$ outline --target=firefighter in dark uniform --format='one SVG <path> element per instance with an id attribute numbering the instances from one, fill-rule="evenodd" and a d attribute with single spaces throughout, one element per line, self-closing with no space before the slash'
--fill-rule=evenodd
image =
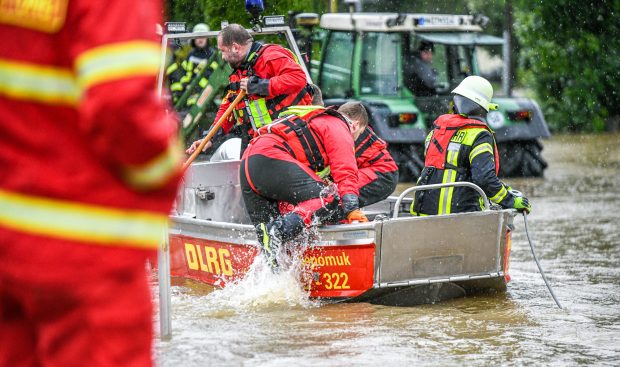
<path id="1" fill-rule="evenodd" d="M 292 105 L 310 105 L 312 98 L 305 73 L 293 55 L 290 51 L 276 44 L 263 44 L 259 42 L 254 42 L 248 31 L 238 24 L 230 24 L 221 31 L 218 36 L 218 48 L 222 53 L 223 59 L 233 67 L 233 72 L 229 77 L 230 82 L 228 92 L 222 102 L 214 120 L 218 121 L 242 88 L 247 91 L 247 97 L 235 107 L 229 119 L 222 124 L 222 128 L 225 134 L 232 134 L 242 138 L 242 152 L 257 129 L 277 118 L 280 112 Z M 194 142 L 186 152 L 190 154 L 197 148 L 201 140 Z M 213 145 L 210 141 L 205 146 L 205 151 Z"/>
<path id="2" fill-rule="evenodd" d="M 260 128 L 243 155 L 240 170 L 240 178 L 243 197 L 248 212 L 253 223 L 257 228 L 258 236 L 270 266 L 277 268 L 277 254 L 283 242 L 293 239 L 310 225 L 319 224 L 335 213 L 340 202 L 344 214 L 349 222 L 364 222 L 368 221 L 359 208 L 357 167 L 353 147 L 353 141 L 348 121 L 336 111 L 318 106 L 295 106 L 289 108 L 287 116 Z M 279 208 L 281 202 L 292 204 L 291 212 L 281 215 Z M 334 182 L 330 185 L 323 181 L 323 177 L 329 171 Z"/>
<path id="3" fill-rule="evenodd" d="M 175 105 L 189 86 L 194 78 L 199 78 L 196 86 L 185 103 L 185 106 L 179 106 L 184 109 L 196 104 L 200 90 L 204 89 L 208 84 L 208 79 L 212 72 L 218 68 L 218 64 L 214 57 L 216 51 L 208 45 L 207 38 L 201 37 L 190 40 L 192 48 L 185 60 L 173 63 L 165 70 L 170 83 L 170 89 Z M 192 32 L 208 32 L 210 29 L 205 23 L 198 23 L 193 28 Z"/>
<path id="4" fill-rule="evenodd" d="M 433 125 L 433 129 L 426 138 L 425 147 L 425 166 L 417 183 L 422 185 L 457 182 L 471 182 L 481 187 L 492 203 L 497 204 L 504 208 L 512 208 L 530 213 L 531 206 L 527 198 L 503 184 L 497 176 L 499 169 L 499 157 L 493 133 L 486 123 L 486 117 L 489 109 L 494 109 L 498 106 L 491 103 L 493 92 L 491 84 L 484 78 L 477 76 L 468 76 L 453 91 L 453 113 L 439 116 Z M 416 192 L 411 208 L 412 215 L 440 215 L 482 210 L 481 196 L 473 189 L 465 187 L 447 187 L 439 189 Z"/>

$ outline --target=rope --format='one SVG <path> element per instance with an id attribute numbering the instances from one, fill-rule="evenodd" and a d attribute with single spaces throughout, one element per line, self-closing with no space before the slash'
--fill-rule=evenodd
<path id="1" fill-rule="evenodd" d="M 523 212 L 524 221 L 525 225 L 525 229 L 527 237 L 531 250 L 534 260 L 545 283 L 550 292 L 550 293 L 558 307 L 561 309 L 563 308 L 560 303 L 556 297 L 552 288 L 548 281 L 540 264 L 535 253 L 534 247 L 529 234 L 527 220 L 527 216 L 525 212 Z"/>

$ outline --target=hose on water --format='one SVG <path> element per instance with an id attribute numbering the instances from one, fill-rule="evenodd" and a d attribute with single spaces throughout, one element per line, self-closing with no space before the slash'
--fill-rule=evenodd
<path id="1" fill-rule="evenodd" d="M 563 308 L 555 295 L 553 290 L 547 279 L 535 253 L 534 247 L 529 234 L 527 220 L 527 215 L 524 211 L 522 214 L 524 219 L 526 235 L 529 243 L 534 260 L 545 283 L 550 293 L 558 307 L 561 309 Z"/>

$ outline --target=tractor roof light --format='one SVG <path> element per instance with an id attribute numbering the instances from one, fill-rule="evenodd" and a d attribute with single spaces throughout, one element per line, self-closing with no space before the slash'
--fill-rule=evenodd
<path id="1" fill-rule="evenodd" d="M 310 28 L 319 24 L 319 15 L 315 13 L 300 13 L 295 15 L 295 20 L 297 25 L 300 26 L 308 27 Z"/>
<path id="2" fill-rule="evenodd" d="M 473 23 L 478 25 L 483 28 L 485 28 L 488 24 L 490 20 L 491 19 L 483 14 L 479 13 L 477 14 L 475 14 L 473 18 Z"/>

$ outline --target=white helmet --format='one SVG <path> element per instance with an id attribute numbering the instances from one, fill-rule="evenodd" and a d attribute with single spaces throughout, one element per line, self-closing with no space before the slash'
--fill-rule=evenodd
<path id="1" fill-rule="evenodd" d="M 209 32 L 210 30 L 209 26 L 207 24 L 203 23 L 199 23 L 193 26 L 192 32 Z"/>
<path id="2" fill-rule="evenodd" d="M 460 95 L 474 102 L 479 105 L 487 111 L 498 108 L 496 104 L 490 103 L 493 96 L 493 89 L 489 81 L 482 77 L 478 76 L 468 76 L 451 92 Z"/>

